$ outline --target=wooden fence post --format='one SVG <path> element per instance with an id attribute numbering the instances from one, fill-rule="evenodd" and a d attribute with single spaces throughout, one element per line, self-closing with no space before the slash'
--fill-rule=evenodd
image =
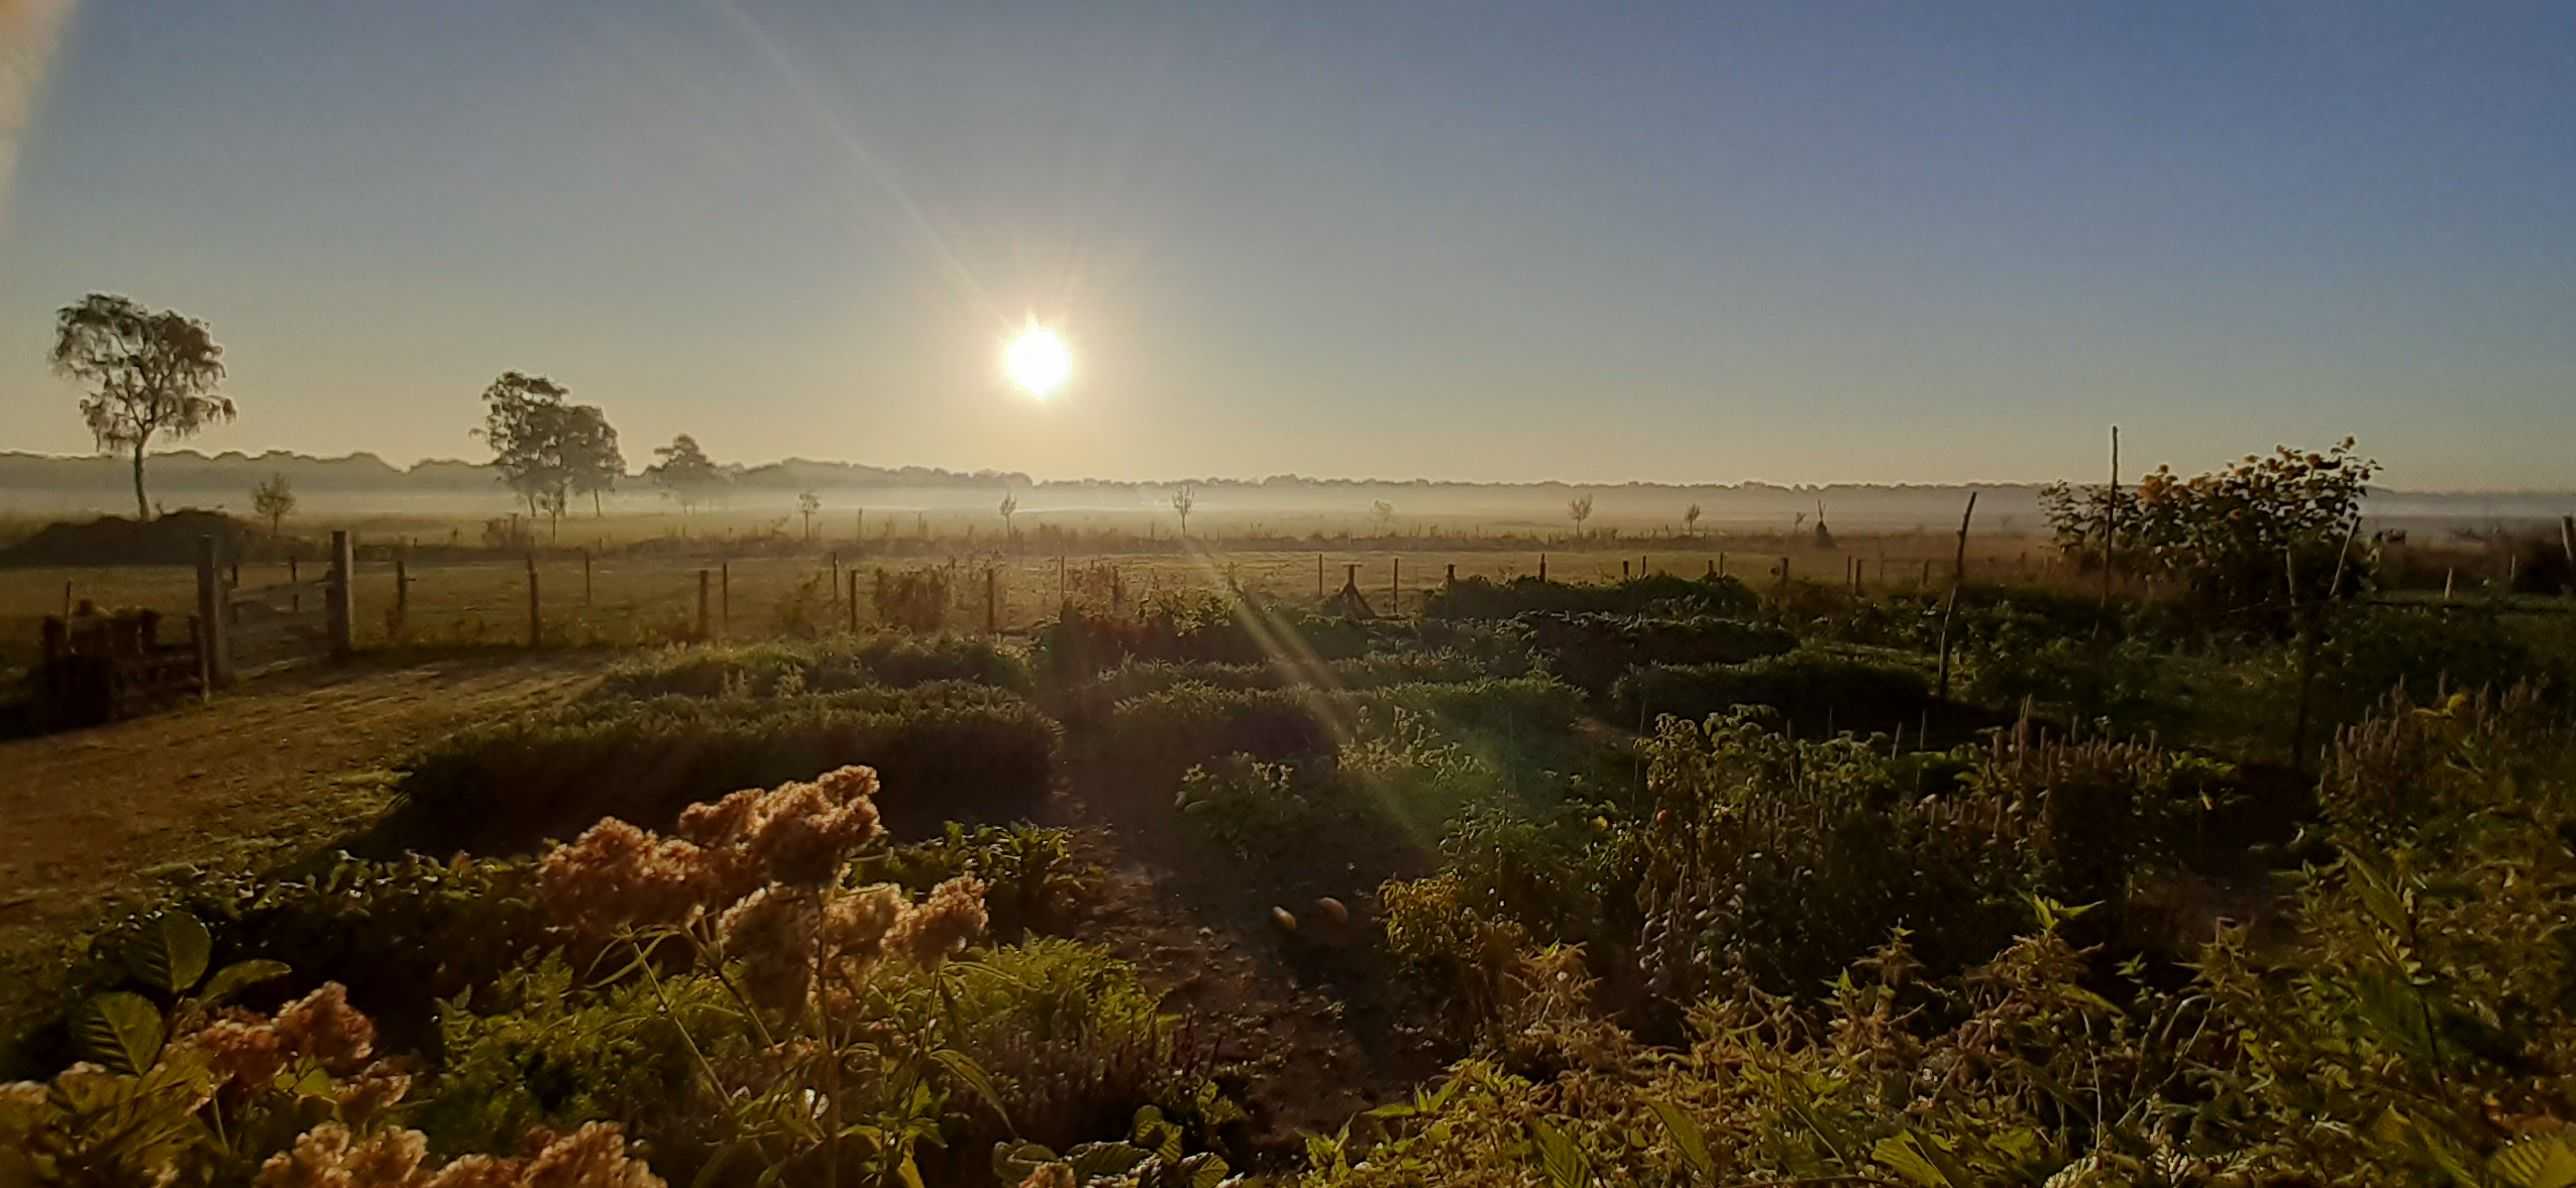
<path id="1" fill-rule="evenodd" d="M 344 659 L 354 654 L 354 542 L 348 530 L 332 530 L 331 535 L 331 553 L 326 608 L 330 647 L 333 657 Z"/>
<path id="2" fill-rule="evenodd" d="M 710 624 L 710 572 L 703 567 L 698 570 L 697 626 L 696 635 L 700 643 L 711 641 Z"/>
<path id="3" fill-rule="evenodd" d="M 997 569 L 988 565 L 985 571 L 985 588 L 986 616 L 985 631 L 988 636 L 998 635 L 998 602 Z M 1060 557 L 1060 594 L 1062 587 L 1061 567 L 1062 562 Z"/>
<path id="4" fill-rule="evenodd" d="M 1969 527 L 1978 493 L 1972 490 L 1965 508 L 1958 534 L 1954 578 L 1945 605 L 1939 637 L 1938 681 L 1936 699 L 1943 704 L 1947 702 L 1950 683 L 1950 630 L 1964 576 L 1964 557 Z"/>
<path id="5" fill-rule="evenodd" d="M 300 614 L 301 606 L 300 572 L 297 559 L 291 555 L 288 560 L 290 583 L 290 612 Z"/>
<path id="6" fill-rule="evenodd" d="M 407 571 L 407 560 L 408 544 L 397 551 L 394 562 L 395 570 L 394 611 L 391 627 L 393 635 L 397 638 L 407 637 L 408 613 L 408 589 L 411 581 Z"/>
<path id="7" fill-rule="evenodd" d="M 528 602 L 528 645 L 532 650 L 542 645 L 541 603 L 539 585 L 539 577 L 533 551 L 526 558 Z"/>
<path id="8" fill-rule="evenodd" d="M 1391 558 L 1389 615 L 1401 615 L 1400 571 L 1401 562 L 1400 557 Z"/>
<path id="9" fill-rule="evenodd" d="M 729 637 L 730 623 L 730 594 L 729 561 L 720 561 L 718 577 L 719 599 L 718 634 L 720 638 Z"/>
<path id="10" fill-rule="evenodd" d="M 1622 569 L 1621 571 L 1622 575 L 1621 579 L 1623 583 L 1631 580 L 1631 572 L 1629 563 L 1624 558 L 1621 562 Z"/>
<path id="11" fill-rule="evenodd" d="M 1320 603 L 1326 596 L 1326 564 L 1324 555 L 1319 552 L 1316 556 L 1316 582 L 1317 596 Z"/>
<path id="12" fill-rule="evenodd" d="M 858 570 L 854 567 L 847 572 L 846 612 L 848 629 L 852 635 L 858 634 Z"/>
<path id="13" fill-rule="evenodd" d="M 586 610 L 593 605 L 593 586 L 592 557 L 589 548 L 583 548 L 581 552 L 584 582 L 584 597 L 583 605 Z"/>
<path id="14" fill-rule="evenodd" d="M 201 679 L 207 689 L 229 687 L 234 676 L 229 649 L 228 615 L 230 598 L 218 566 L 218 542 L 212 534 L 199 537 L 197 567 L 199 668 Z"/>
<path id="15" fill-rule="evenodd" d="M 1538 580 L 1544 583 L 1547 579 L 1547 554 L 1543 552 L 1539 554 L 1538 575 Z"/>

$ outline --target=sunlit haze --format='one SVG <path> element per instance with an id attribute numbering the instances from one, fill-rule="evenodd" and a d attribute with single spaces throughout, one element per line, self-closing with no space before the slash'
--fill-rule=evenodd
<path id="1" fill-rule="evenodd" d="M 2564 487 L 2576 389 L 2576 7 L 2541 4 L 1792 5 L 1593 8 L 1520 4 L 857 6 L 835 3 L 52 3 L 0 2 L 6 228 L 0 228 L 0 449 L 81 453 L 92 441 L 45 361 L 54 309 L 96 290 L 203 317 L 224 345 L 243 415 L 188 446 L 478 458 L 479 391 L 505 369 L 543 373 L 608 410 L 631 443 L 690 433 L 725 462 L 793 456 L 1125 478 L 1266 474 L 1572 480 L 1965 481 L 2093 475 L 2105 424 L 2126 425 L 2133 459 L 2202 468 L 2251 448 L 2356 435 L 2407 488 Z M 995 349 L 1029 309 L 1078 330 L 1072 399 L 1041 410 Z"/>

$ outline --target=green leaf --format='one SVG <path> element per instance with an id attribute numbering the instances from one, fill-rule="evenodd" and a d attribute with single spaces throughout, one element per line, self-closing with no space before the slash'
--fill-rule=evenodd
<path id="1" fill-rule="evenodd" d="M 1124 1175 L 1152 1157 L 1152 1153 L 1131 1143 L 1119 1142 L 1096 1142 L 1077 1145 L 1066 1152 L 1065 1160 L 1073 1167 L 1077 1182 L 1087 1182 L 1095 1177 Z"/>
<path id="2" fill-rule="evenodd" d="M 1060 1162 L 1055 1152 L 1042 1144 L 1028 1141 L 1002 1141 L 995 1144 L 991 1161 L 995 1178 L 1000 1184 L 1013 1185 L 1021 1183 L 1038 1168 L 1045 1165 Z"/>
<path id="3" fill-rule="evenodd" d="M 1911 1183 L 1928 1188 L 1971 1188 L 1970 1182 L 1953 1178 L 1945 1169 L 1935 1162 L 1913 1134 L 1909 1132 L 1882 1139 L 1872 1149 L 1873 1158 Z"/>
<path id="4" fill-rule="evenodd" d="M 1553 1188 L 1590 1188 L 1593 1177 L 1588 1161 L 1573 1141 L 1561 1130 L 1542 1119 L 1533 1118 L 1529 1124 L 1533 1141 L 1539 1152 L 1541 1166 Z"/>
<path id="5" fill-rule="evenodd" d="M 94 996 L 82 1004 L 75 1025 L 75 1034 L 83 1053 L 112 1071 L 137 1075 L 155 1063 L 164 1041 L 164 1028 L 160 1010 L 149 1000 L 135 993 L 119 991 Z"/>
<path id="6" fill-rule="evenodd" d="M 1212 1153 L 1200 1153 L 1178 1161 L 1178 1168 L 1182 1176 L 1181 1182 L 1188 1188 L 1219 1188 L 1230 1172 L 1230 1166 L 1222 1157 Z"/>
<path id="7" fill-rule="evenodd" d="M 291 971 L 287 963 L 271 960 L 253 959 L 233 963 L 215 972 L 205 983 L 198 997 L 201 1002 L 210 1005 L 224 1000 L 249 987 L 285 976 Z"/>
<path id="8" fill-rule="evenodd" d="M 971 1089 L 1001 1118 L 1006 1128 L 1016 1132 L 996 1088 L 984 1071 L 965 1053 L 952 1049 L 941 1049 L 933 1054 L 934 1060 Z"/>
<path id="9" fill-rule="evenodd" d="M 135 980 L 151 988 L 173 994 L 185 992 L 203 976 L 211 959 L 212 939 L 203 924 L 185 912 L 169 912 L 159 916 L 125 947 L 124 962 Z"/>
<path id="10" fill-rule="evenodd" d="M 1703 1179 L 1714 1178 L 1714 1164 L 1707 1147 L 1703 1130 L 1680 1106 L 1658 1099 L 1649 1099 L 1647 1103 L 1669 1132 L 1676 1148 L 1695 1175 Z"/>
<path id="11" fill-rule="evenodd" d="M 2576 1185 L 2576 1144 L 2562 1133 L 2528 1138 L 2506 1146 L 2489 1159 L 2489 1172 L 2513 1188 L 2569 1188 Z"/>

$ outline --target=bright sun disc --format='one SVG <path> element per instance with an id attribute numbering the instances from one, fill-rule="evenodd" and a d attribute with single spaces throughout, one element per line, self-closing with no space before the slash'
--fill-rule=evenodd
<path id="1" fill-rule="evenodd" d="M 1049 397 L 1065 384 L 1071 369 L 1070 352 L 1062 337 L 1047 327 L 1032 322 L 1007 344 L 1004 354 L 1004 369 L 1011 382 L 1030 395 L 1042 399 Z"/>

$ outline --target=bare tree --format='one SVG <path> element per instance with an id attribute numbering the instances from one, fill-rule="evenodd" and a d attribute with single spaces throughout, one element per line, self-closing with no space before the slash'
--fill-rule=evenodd
<path id="1" fill-rule="evenodd" d="M 1372 515 L 1378 536 L 1383 537 L 1389 534 L 1395 511 L 1394 504 L 1385 500 L 1376 500 L 1372 506 Z"/>
<path id="2" fill-rule="evenodd" d="M 59 309 L 50 360 L 55 372 L 91 388 L 79 406 L 101 452 L 129 448 L 138 519 L 152 517 L 144 480 L 146 449 L 154 436 L 188 437 L 210 422 L 231 420 L 238 412 L 233 401 L 216 391 L 224 377 L 223 348 L 212 340 L 207 324 L 170 310 L 154 313 L 120 295 L 90 294 L 77 304 Z"/>
<path id="3" fill-rule="evenodd" d="M 1695 525 L 1702 517 L 1703 511 L 1700 505 L 1696 503 L 1691 503 L 1686 507 L 1683 517 L 1685 525 L 1686 535 L 1695 535 Z"/>
<path id="4" fill-rule="evenodd" d="M 1181 534 L 1185 539 L 1188 534 L 1187 522 L 1195 501 L 1193 490 L 1190 485 L 1185 484 L 1172 496 L 1171 503 L 1179 518 Z"/>
<path id="5" fill-rule="evenodd" d="M 811 490 L 801 492 L 798 498 L 798 511 L 803 520 L 803 537 L 810 542 L 813 538 L 813 517 L 820 510 L 822 503 L 817 493 Z"/>
<path id="6" fill-rule="evenodd" d="M 295 510 L 297 499 L 286 476 L 281 472 L 276 472 L 255 486 L 252 493 L 252 504 L 256 513 L 270 521 L 273 539 L 280 534 L 283 518 Z"/>
<path id="7" fill-rule="evenodd" d="M 1006 491 L 998 506 L 999 516 L 1004 520 L 1006 544 L 1015 538 L 1013 535 L 1012 522 L 1019 505 L 1014 493 Z"/>
<path id="8" fill-rule="evenodd" d="M 1594 508 L 1594 495 L 1586 494 L 1568 501 L 1568 514 L 1575 527 L 1575 535 L 1579 540 L 1583 535 L 1585 522 L 1592 516 Z"/>

